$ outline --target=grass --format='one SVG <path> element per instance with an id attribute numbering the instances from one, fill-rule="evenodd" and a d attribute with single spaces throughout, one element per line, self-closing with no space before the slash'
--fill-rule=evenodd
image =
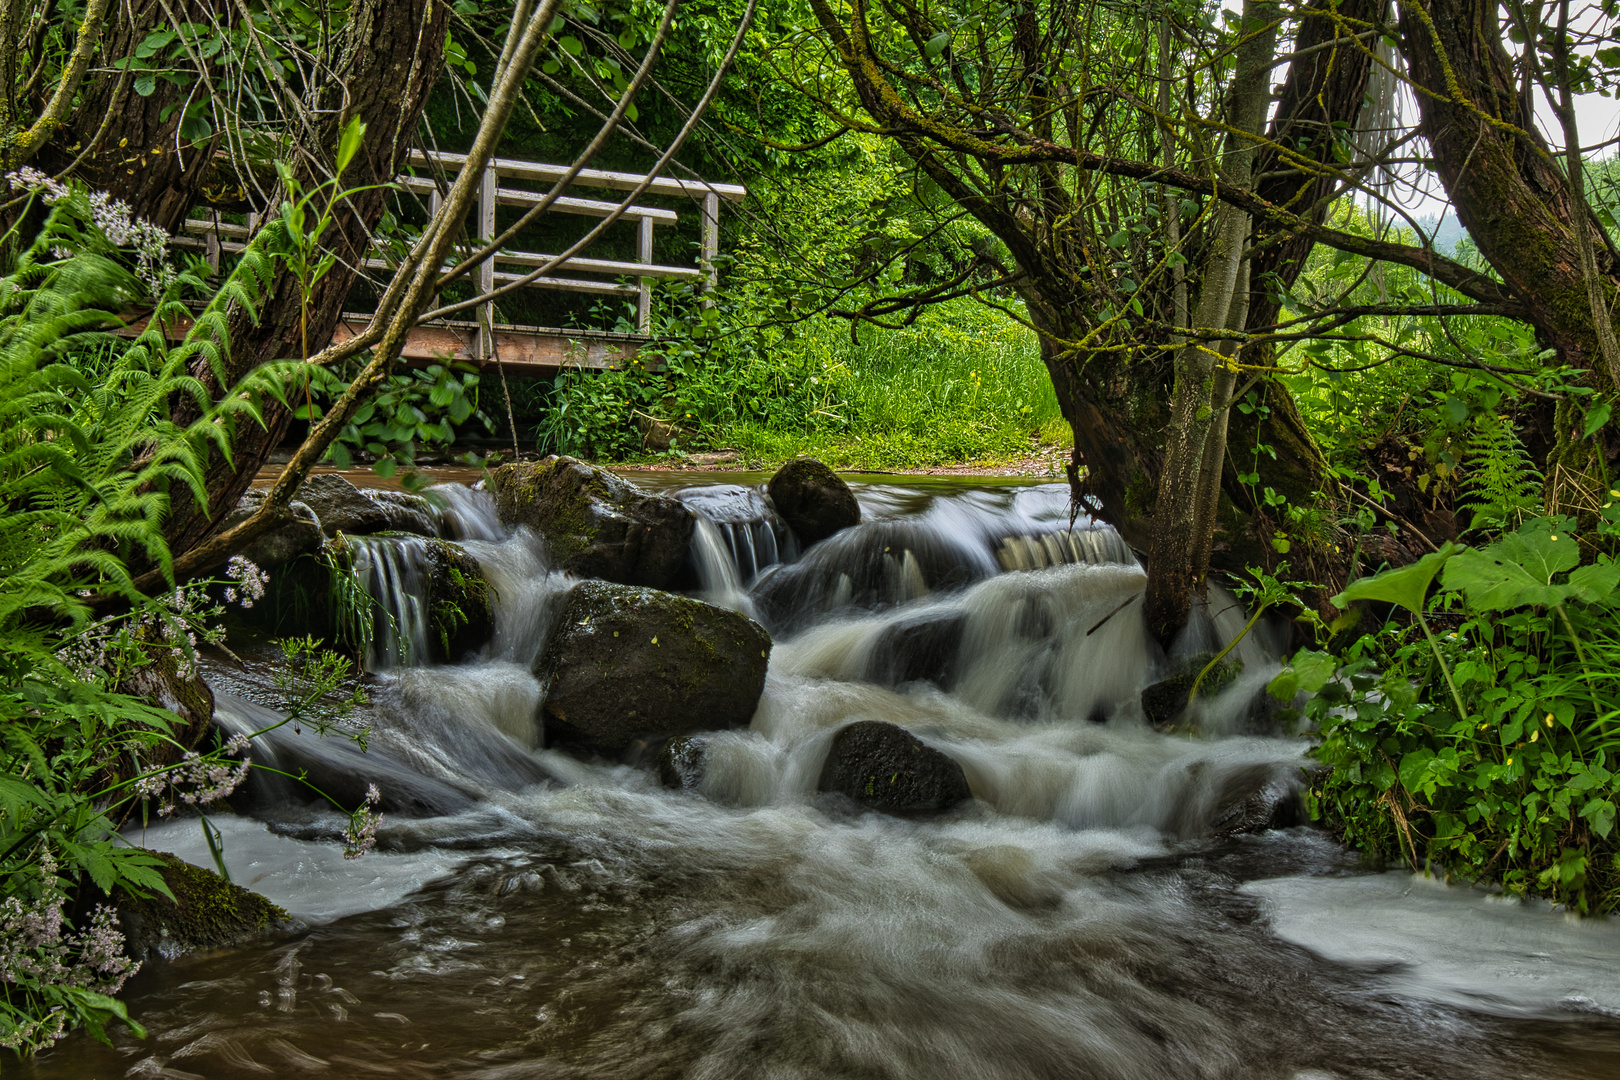
<path id="1" fill-rule="evenodd" d="M 973 303 L 958 303 L 925 312 L 912 327 L 895 330 L 861 327 L 857 344 L 843 321 L 819 321 L 781 348 L 797 351 L 804 367 L 830 383 L 841 403 L 830 410 L 843 420 L 798 428 L 772 427 L 743 423 L 709 433 L 711 445 L 736 448 L 752 459 L 777 460 L 810 454 L 838 468 L 887 469 L 953 464 L 1001 464 L 1028 455 L 1040 444 L 1070 445 L 1073 438 L 1061 414 L 1033 332 Z"/>

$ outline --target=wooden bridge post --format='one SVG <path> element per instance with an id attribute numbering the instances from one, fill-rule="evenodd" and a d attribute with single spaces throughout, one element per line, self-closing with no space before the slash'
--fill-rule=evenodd
<path id="1" fill-rule="evenodd" d="M 480 182 L 478 209 L 478 238 L 482 247 L 495 237 L 498 177 L 493 163 L 484 169 Z M 478 306 L 477 362 L 481 364 L 488 361 L 494 351 L 494 322 L 495 306 L 492 300 Z M 478 267 L 477 287 L 480 293 L 487 293 L 493 290 L 495 283 L 495 259 L 484 260 Z"/>
<path id="2" fill-rule="evenodd" d="M 642 277 L 638 279 L 638 329 L 641 334 L 649 334 L 651 327 L 651 294 L 652 278 Z M 654 223 L 651 217 L 643 217 L 639 220 L 638 263 L 648 265 L 652 264 Z"/>
<path id="3" fill-rule="evenodd" d="M 715 288 L 717 284 L 717 270 L 714 264 L 714 260 L 718 253 L 719 243 L 719 195 L 711 189 L 704 194 L 701 228 L 700 258 L 705 274 L 702 289 L 706 292 Z M 704 307 L 712 307 L 713 300 L 704 300 Z"/>

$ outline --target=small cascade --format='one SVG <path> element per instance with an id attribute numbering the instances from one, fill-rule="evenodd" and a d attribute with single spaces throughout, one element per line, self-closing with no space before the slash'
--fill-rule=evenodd
<path id="1" fill-rule="evenodd" d="M 427 489 L 424 494 L 437 513 L 439 535 L 444 538 L 457 541 L 466 540 L 497 541 L 504 539 L 508 531 L 500 522 L 493 497 L 488 491 L 459 484 L 439 484 Z"/>
<path id="2" fill-rule="evenodd" d="M 372 638 L 367 648 L 366 669 L 379 671 L 428 662 L 429 644 L 426 604 L 426 566 L 428 541 L 419 537 L 356 537 L 348 539 L 354 553 L 353 574 L 372 601 Z"/>
<path id="3" fill-rule="evenodd" d="M 756 607 L 772 631 L 793 633 L 824 619 L 904 605 L 938 592 L 965 588 L 1004 573 L 1037 570 L 1066 565 L 1137 566 L 1132 551 L 1115 530 L 1084 515 L 1069 521 L 1066 489 L 1057 484 L 1015 492 L 971 492 L 951 497 L 936 497 L 920 508 L 868 499 L 863 508 L 869 519 L 814 546 L 801 560 L 764 575 L 754 590 Z"/>
<path id="4" fill-rule="evenodd" d="M 762 571 L 779 564 L 794 561 L 799 555 L 797 542 L 789 528 L 774 511 L 759 488 L 724 484 L 683 489 L 674 495 L 696 513 L 700 525 L 694 538 L 693 561 L 703 593 L 728 607 L 745 610 L 735 602 Z"/>

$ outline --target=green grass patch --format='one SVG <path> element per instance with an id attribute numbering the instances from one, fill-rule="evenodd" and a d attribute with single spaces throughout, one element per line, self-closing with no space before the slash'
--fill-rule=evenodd
<path id="1" fill-rule="evenodd" d="M 854 342 L 845 322 L 819 320 L 779 347 L 797 369 L 817 372 L 838 398 L 810 423 L 761 423 L 750 418 L 706 432 L 711 444 L 736 448 L 753 458 L 775 460 L 807 453 L 838 467 L 885 469 L 961 463 L 997 464 L 1031 453 L 1036 438 L 1048 444 L 1071 442 L 1032 331 L 978 305 L 958 303 L 927 312 L 912 326 L 894 331 L 862 326 Z"/>

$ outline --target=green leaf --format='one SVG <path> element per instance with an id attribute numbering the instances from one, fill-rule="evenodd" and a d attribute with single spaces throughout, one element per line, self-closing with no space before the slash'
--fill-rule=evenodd
<path id="1" fill-rule="evenodd" d="M 356 115 L 345 127 L 340 137 L 336 160 L 337 172 L 339 176 L 346 170 L 362 145 L 366 126 Z"/>
<path id="2" fill-rule="evenodd" d="M 927 59 L 932 60 L 938 57 L 950 43 L 950 34 L 943 31 L 934 35 L 925 43 L 924 52 Z"/>
<path id="3" fill-rule="evenodd" d="M 1421 614 L 1426 594 L 1435 577 L 1450 559 L 1467 549 L 1448 540 L 1440 550 L 1426 555 L 1414 563 L 1353 582 L 1331 600 L 1339 608 L 1347 608 L 1350 602 L 1361 600 L 1379 601 L 1393 603 L 1417 614 Z"/>
<path id="4" fill-rule="evenodd" d="M 1568 579 L 1572 598 L 1588 603 L 1601 603 L 1615 599 L 1616 590 L 1620 588 L 1620 562 L 1605 561 L 1580 567 L 1571 572 Z"/>
<path id="5" fill-rule="evenodd" d="M 1607 841 L 1613 830 L 1616 814 L 1616 806 L 1613 801 L 1606 799 L 1592 799 L 1580 810 L 1580 815 L 1590 821 L 1594 832 Z"/>
<path id="6" fill-rule="evenodd" d="M 1551 606 L 1561 603 L 1575 591 L 1568 585 L 1553 585 L 1553 577 L 1578 565 L 1580 556 L 1577 541 L 1568 530 L 1569 520 L 1560 518 L 1537 518 L 1484 549 L 1465 551 L 1445 568 L 1444 587 L 1462 592 L 1469 606 L 1476 611 L 1503 611 L 1526 606 Z"/>
<path id="7" fill-rule="evenodd" d="M 1435 756 L 1433 750 L 1422 748 L 1407 754 L 1401 759 L 1399 767 L 1399 777 L 1402 784 L 1409 791 L 1417 793 L 1426 782 L 1433 783 L 1429 778 L 1429 767 Z"/>
<path id="8" fill-rule="evenodd" d="M 1590 438 L 1605 424 L 1609 421 L 1612 409 L 1608 402 L 1599 402 L 1587 411 L 1583 428 L 1583 438 Z"/>
<path id="9" fill-rule="evenodd" d="M 569 35 L 558 39 L 558 44 L 564 51 L 570 55 L 577 56 L 581 55 L 583 51 L 583 45 L 581 41 L 575 37 Z"/>

